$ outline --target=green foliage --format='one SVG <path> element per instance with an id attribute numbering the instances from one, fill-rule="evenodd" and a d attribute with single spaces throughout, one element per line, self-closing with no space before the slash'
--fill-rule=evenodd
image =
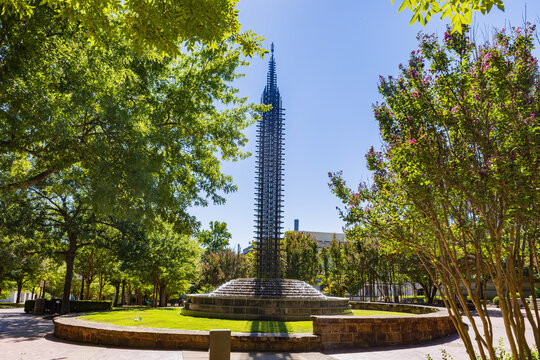
<path id="1" fill-rule="evenodd" d="M 402 0 L 398 13 L 407 8 L 413 15 L 410 21 L 410 25 L 418 22 L 423 25 L 429 22 L 433 15 L 440 15 L 440 19 L 448 18 L 452 26 L 452 31 L 462 32 L 463 26 L 471 24 L 472 18 L 474 11 L 479 12 L 483 15 L 489 13 L 494 6 L 503 11 L 504 11 L 504 5 L 502 0 Z M 393 4 L 395 0 L 391 0 Z"/>
<path id="2" fill-rule="evenodd" d="M 240 76 L 234 71 L 241 65 L 240 52 L 228 43 L 222 43 L 215 50 L 203 47 L 174 58 L 154 59 L 150 53 L 139 54 L 132 51 L 124 39 L 112 39 L 106 49 L 89 44 L 77 28 L 56 18 L 49 12 L 40 11 L 24 21 L 7 16 L 1 17 L 2 25 L 0 33 L 3 43 L 0 65 L 6 89 L 0 97 L 0 137 L 11 140 L 0 143 L 0 188 L 5 191 L 25 188 L 40 183 L 54 174 L 85 185 L 94 210 L 119 217 L 142 217 L 142 212 L 158 214 L 179 226 L 194 227 L 194 220 L 184 211 L 188 205 L 206 205 L 210 201 L 220 203 L 224 201 L 218 190 L 228 193 L 235 190 L 230 178 L 221 173 L 220 159 L 237 160 L 246 157 L 241 148 L 248 140 L 242 132 L 253 121 L 251 116 L 263 108 L 246 104 L 229 83 Z"/>
<path id="3" fill-rule="evenodd" d="M 187 235 L 179 234 L 169 223 L 159 222 L 152 231 L 148 231 L 142 242 L 137 242 L 138 247 L 133 249 L 132 256 L 125 258 L 124 268 L 137 277 L 142 282 L 153 285 L 154 298 L 154 305 L 157 305 L 156 299 L 159 295 L 161 306 L 165 306 L 168 298 L 172 296 L 177 296 L 186 292 L 192 282 L 196 280 L 197 272 L 201 251 L 196 240 Z"/>
<path id="4" fill-rule="evenodd" d="M 329 277 L 327 280 L 327 287 L 325 291 L 335 296 L 343 297 L 346 296 L 347 291 L 346 280 L 346 274 L 345 269 L 346 265 L 344 253 L 343 249 L 343 244 L 335 239 L 331 242 L 328 254 L 329 258 L 330 268 Z"/>
<path id="5" fill-rule="evenodd" d="M 245 255 L 236 253 L 229 248 L 215 252 L 211 252 L 204 255 L 200 269 L 198 287 L 204 289 L 211 290 L 228 281 L 233 279 L 246 277 L 250 271 L 250 263 Z"/>
<path id="6" fill-rule="evenodd" d="M 224 222 L 215 221 L 211 221 L 209 225 L 211 229 L 199 231 L 197 235 L 199 241 L 202 245 L 206 249 L 205 254 L 212 252 L 216 252 L 224 250 L 228 247 L 230 242 L 231 236 L 227 229 L 227 224 Z"/>
<path id="7" fill-rule="evenodd" d="M 303 232 L 286 231 L 281 246 L 281 251 L 283 267 L 283 276 L 288 279 L 298 279 L 309 283 L 314 284 L 319 273 L 318 248 L 318 243 L 311 235 Z"/>
<path id="8" fill-rule="evenodd" d="M 52 11 L 59 22 L 68 21 L 84 30 L 85 36 L 92 42 L 96 42 L 100 45 L 107 46 L 112 38 L 120 37 L 130 39 L 130 46 L 142 50 L 157 50 L 157 54 L 165 54 L 171 56 L 178 55 L 183 46 L 190 48 L 202 43 L 212 48 L 218 47 L 220 43 L 231 37 L 241 46 L 245 55 L 262 54 L 266 52 L 261 46 L 262 38 L 251 31 L 240 32 L 238 20 L 237 0 L 205 0 L 196 2 L 183 0 L 139 3 L 130 1 L 96 0 L 75 1 L 71 0 L 48 0 L 38 4 L 31 0 L 6 0 L 1 2 L 1 14 L 26 21 L 44 11 Z"/>
<path id="9" fill-rule="evenodd" d="M 499 306 L 499 297 L 497 296 L 495 296 L 492 301 L 494 305 Z"/>

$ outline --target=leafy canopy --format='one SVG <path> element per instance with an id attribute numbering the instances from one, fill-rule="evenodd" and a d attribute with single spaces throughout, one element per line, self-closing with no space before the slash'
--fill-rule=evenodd
<path id="1" fill-rule="evenodd" d="M 398 11 L 401 12 L 406 8 L 413 13 L 410 23 L 411 25 L 418 21 L 422 25 L 427 24 L 433 15 L 440 15 L 440 19 L 449 18 L 452 26 L 452 32 L 457 31 L 461 33 L 464 25 L 470 25 L 474 11 L 480 12 L 484 15 L 490 12 L 494 5 L 504 12 L 504 5 L 502 0 L 403 0 Z M 393 4 L 395 0 L 391 0 Z"/>
<path id="2" fill-rule="evenodd" d="M 0 141 L 0 191 L 14 191 L 38 184 L 54 174 L 71 174 L 84 184 L 94 209 L 120 217 L 128 210 L 139 209 L 150 215 L 159 214 L 176 223 L 194 221 L 184 210 L 190 205 L 205 205 L 208 201 L 223 202 L 224 198 L 217 191 L 231 192 L 235 190 L 230 177 L 221 173 L 221 159 L 236 160 L 246 157 L 241 148 L 248 140 L 242 131 L 253 122 L 252 116 L 262 109 L 245 103 L 246 99 L 237 96 L 238 90 L 230 86 L 230 82 L 239 77 L 235 70 L 246 63 L 240 60 L 240 50 L 227 43 L 222 43 L 215 49 L 201 47 L 175 58 L 156 59 L 149 51 L 143 54 L 134 52 L 127 40 L 112 38 L 106 48 L 90 44 L 83 33 L 69 21 L 56 17 L 52 11 L 38 7 L 32 16 L 22 20 L 11 15 L 1 15 L 0 39 L 4 45 L 0 50 Z"/>
<path id="3" fill-rule="evenodd" d="M 227 224 L 224 222 L 214 221 L 210 221 L 210 230 L 203 230 L 199 231 L 198 235 L 198 239 L 201 244 L 206 250 L 206 254 L 212 252 L 216 252 L 224 250 L 229 246 L 230 239 L 232 237 L 230 233 L 227 229 Z"/>
<path id="4" fill-rule="evenodd" d="M 160 54 L 177 55 L 183 47 L 192 48 L 197 44 L 203 44 L 215 48 L 223 41 L 232 37 L 242 48 L 245 55 L 262 54 L 266 52 L 261 46 L 262 38 L 251 31 L 241 32 L 238 20 L 237 0 L 167 0 L 143 2 L 139 1 L 95 0 L 49 0 L 38 2 L 34 0 L 1 0 L 2 15 L 12 15 L 24 21 L 36 15 L 46 8 L 52 10 L 60 22 L 66 20 L 84 30 L 85 36 L 94 42 L 106 45 L 110 38 L 118 36 L 128 39 L 136 49 L 157 50 Z"/>

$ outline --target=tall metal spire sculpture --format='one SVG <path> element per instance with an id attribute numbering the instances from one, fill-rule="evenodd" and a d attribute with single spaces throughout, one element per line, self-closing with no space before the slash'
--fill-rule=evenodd
<path id="1" fill-rule="evenodd" d="M 283 185 L 283 133 L 284 111 L 277 83 L 276 65 L 274 55 L 274 43 L 271 47 L 271 55 L 267 77 L 267 84 L 260 99 L 262 104 L 272 105 L 272 109 L 263 113 L 262 117 L 257 126 L 257 151 L 255 208 L 255 243 L 257 259 L 258 278 L 279 278 L 281 274 L 280 263 L 280 245 L 282 229 Z"/>

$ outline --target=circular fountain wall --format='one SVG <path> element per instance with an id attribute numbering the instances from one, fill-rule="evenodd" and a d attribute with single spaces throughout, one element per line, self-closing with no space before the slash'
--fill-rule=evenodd
<path id="1" fill-rule="evenodd" d="M 183 314 L 202 317 L 232 319 L 257 320 L 272 320 L 291 321 L 310 320 L 310 315 L 341 315 L 350 313 L 350 306 L 347 298 L 330 297 L 326 296 L 307 283 L 298 280 L 280 279 L 250 279 L 234 279 L 222 285 L 210 294 L 189 294 Z"/>

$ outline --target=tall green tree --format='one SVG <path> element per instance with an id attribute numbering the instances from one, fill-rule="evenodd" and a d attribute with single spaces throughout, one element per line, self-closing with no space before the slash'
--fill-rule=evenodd
<path id="1" fill-rule="evenodd" d="M 2 73 L 0 103 L 0 189 L 12 191 L 33 185 L 60 171 L 76 166 L 85 169 L 87 178 L 94 183 L 96 195 L 101 194 L 101 199 L 95 203 L 107 205 L 123 199 L 153 197 L 168 201 L 178 200 L 185 194 L 207 192 L 214 200 L 223 201 L 214 189 L 232 190 L 230 179 L 219 172 L 220 164 L 214 154 L 232 160 L 243 157 L 239 147 L 247 141 L 241 130 L 251 123 L 249 115 L 255 109 L 236 96 L 237 91 L 227 83 L 240 76 L 234 72 L 242 64 L 239 50 L 226 43 L 221 43 L 216 49 L 202 48 L 175 58 L 156 59 L 149 53 L 135 53 L 124 39 L 112 39 L 106 49 L 88 42 L 77 26 L 54 17 L 53 11 L 40 11 L 23 21 L 14 16 L 1 15 L 0 37 L 4 45 L 1 50 L 0 67 Z M 207 203 L 203 196 L 194 200 L 200 203 Z M 153 183 L 159 182 L 161 191 L 156 191 Z M 119 185 L 112 190 L 111 183 Z M 184 207 L 177 203 L 175 209 Z"/>
<path id="2" fill-rule="evenodd" d="M 185 293 L 189 287 L 191 283 L 195 282 L 200 259 L 200 249 L 196 240 L 189 236 L 176 232 L 171 224 L 161 222 L 151 231 L 147 231 L 146 249 L 139 258 L 140 262 L 132 265 L 135 274 L 140 278 L 145 280 L 153 286 L 153 306 L 166 306 L 168 299 L 171 295 L 177 295 Z"/>

